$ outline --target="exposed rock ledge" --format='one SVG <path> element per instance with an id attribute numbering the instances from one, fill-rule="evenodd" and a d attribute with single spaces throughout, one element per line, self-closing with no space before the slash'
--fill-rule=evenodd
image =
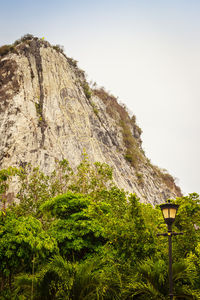
<path id="1" fill-rule="evenodd" d="M 143 202 L 149 202 L 153 204 L 162 202 L 167 198 L 172 198 L 182 194 L 170 176 L 163 174 L 150 164 L 142 151 L 140 133 L 136 124 L 129 119 L 125 124 L 131 133 L 135 142 L 135 146 L 140 153 L 136 168 L 125 158 L 127 150 L 123 126 L 120 125 L 121 117 L 117 111 L 113 111 L 115 116 L 109 115 L 107 102 L 96 92 L 91 96 L 86 93 L 84 86 L 85 82 L 84 75 L 71 60 L 55 49 L 47 42 L 35 38 L 16 46 L 16 53 L 10 53 L 0 59 L 0 164 L 2 169 L 11 166 L 18 166 L 30 162 L 34 165 L 39 165 L 46 174 L 54 169 L 56 159 L 61 160 L 66 158 L 72 167 L 78 166 L 84 148 L 90 160 L 104 162 L 113 167 L 115 181 L 119 187 L 131 192 L 135 192 Z"/>

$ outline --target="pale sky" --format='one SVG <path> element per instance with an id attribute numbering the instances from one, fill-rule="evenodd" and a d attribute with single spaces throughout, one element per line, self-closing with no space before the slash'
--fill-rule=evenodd
<path id="1" fill-rule="evenodd" d="M 43 37 L 53 44 L 59 44 L 64 46 L 66 55 L 79 61 L 79 67 L 85 70 L 88 75 L 88 80 L 93 80 L 117 97 L 136 115 L 138 125 L 143 129 L 142 140 L 146 156 L 151 159 L 152 163 L 168 170 L 170 174 L 177 178 L 177 182 L 180 186 L 184 194 L 195 192 L 200 193 L 200 178 L 199 174 L 200 164 L 200 142 L 199 138 L 200 124 L 199 114 L 200 106 L 200 1 L 188 0 L 98 0 L 58 0 L 54 1 L 22 0 L 0 0 L 0 45 L 13 42 L 25 34 L 30 33 L 39 37 Z"/>

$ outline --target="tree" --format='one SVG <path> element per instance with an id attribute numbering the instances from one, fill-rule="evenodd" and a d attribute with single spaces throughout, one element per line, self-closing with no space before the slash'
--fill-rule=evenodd
<path id="1" fill-rule="evenodd" d="M 19 174 L 19 169 L 12 167 L 8 167 L 10 168 L 0 170 L 0 199 L 3 205 L 3 209 L 5 214 L 7 203 L 7 194 L 6 194 L 9 188 L 10 182 L 11 181 L 13 176 L 15 176 Z"/>
<path id="2" fill-rule="evenodd" d="M 51 237 L 42 229 L 42 225 L 40 221 L 31 216 L 24 216 L 18 217 L 15 213 L 14 209 L 7 209 L 5 216 L 4 212 L 0 212 L 0 254 L 1 276 L 1 291 L 7 286 L 12 287 L 12 283 L 14 276 L 18 273 L 23 271 L 33 273 L 35 272 L 43 260 L 47 259 L 49 257 L 58 250 L 57 245 L 55 239 Z"/>
<path id="3" fill-rule="evenodd" d="M 155 261 L 152 259 L 146 259 L 146 260 L 139 262 L 131 275 L 128 279 L 128 282 L 124 289 L 123 294 L 123 299 L 132 299 L 147 300 L 145 299 L 154 300 L 161 300 L 168 299 L 168 287 L 167 264 L 163 260 L 159 260 Z M 188 299 L 199 300 L 199 293 L 191 288 L 190 282 L 190 278 L 188 273 L 187 266 L 184 261 L 180 261 L 173 264 L 173 271 L 174 293 L 174 299 L 182 299 L 180 300 Z"/>
<path id="4" fill-rule="evenodd" d="M 174 237 L 174 253 L 176 257 L 186 257 L 191 251 L 194 252 L 197 246 L 200 241 L 200 199 L 198 194 L 194 193 L 183 197 L 176 199 L 175 203 L 179 205 L 179 207 L 176 218 L 175 223 L 176 228 L 178 232 L 184 232 L 183 236 Z"/>
<path id="5" fill-rule="evenodd" d="M 41 211 L 46 212 L 49 216 L 53 218 L 49 228 L 49 233 L 57 240 L 60 251 L 60 254 L 65 256 L 70 260 L 78 260 L 84 257 L 90 253 L 98 252 L 99 248 L 105 243 L 104 233 L 103 235 L 104 230 L 102 226 L 97 219 L 92 219 L 89 213 L 91 206 L 95 204 L 89 196 L 77 193 L 67 192 L 67 193 L 56 197 L 52 199 L 47 201 L 41 205 Z"/>
<path id="6" fill-rule="evenodd" d="M 71 183 L 68 187 L 71 191 L 77 192 L 85 194 L 89 194 L 94 197 L 95 196 L 96 197 L 99 192 L 112 186 L 113 185 L 112 178 L 112 168 L 108 165 L 105 163 L 96 162 L 92 164 L 88 159 L 87 155 L 84 151 L 82 155 L 84 157 L 83 158 L 81 162 L 77 168 L 77 172 L 73 174 L 72 178 Z"/>
<path id="7" fill-rule="evenodd" d="M 101 190 L 105 189 L 112 184 L 112 169 L 107 164 L 98 162 L 91 164 L 88 160 L 87 155 L 84 151 L 83 158 L 76 171 L 74 173 L 65 158 L 61 161 L 56 161 L 55 170 L 50 175 L 46 175 L 41 171 L 39 167 L 32 167 L 31 165 L 27 165 L 18 172 L 20 189 L 16 196 L 20 201 L 19 211 L 24 214 L 31 214 L 37 217 L 40 217 L 40 213 L 39 208 L 42 203 L 58 195 L 63 194 L 69 191 L 90 195 L 94 198 L 97 197 Z"/>
<path id="8" fill-rule="evenodd" d="M 40 300 L 64 299 L 69 300 L 94 300 L 98 299 L 101 300 L 105 299 L 109 300 L 120 299 L 120 284 L 121 278 L 114 264 L 108 267 L 107 262 L 100 260 L 97 256 L 80 262 L 73 263 L 66 260 L 60 256 L 55 256 L 41 271 L 36 274 L 35 279 L 35 299 Z M 21 275 L 16 278 L 16 287 L 17 285 L 16 293 L 19 297 L 20 294 L 30 297 L 30 291 L 32 276 Z"/>
<path id="9" fill-rule="evenodd" d="M 127 198 L 127 194 L 122 190 L 116 188 L 112 188 L 111 190 L 104 193 L 105 194 L 104 203 L 109 204 L 109 208 L 107 214 L 103 215 L 103 221 L 106 237 L 108 240 L 107 246 L 109 247 L 109 251 L 113 251 L 117 257 L 121 260 L 122 266 L 126 261 L 131 261 L 131 264 L 135 264 L 137 260 L 143 259 L 147 256 L 153 255 L 155 251 L 154 237 L 152 232 L 147 225 L 143 216 L 142 210 L 142 206 L 139 202 L 139 200 L 135 194 L 130 194 Z"/>
<path id="10" fill-rule="evenodd" d="M 185 259 L 185 262 L 187 266 L 188 272 L 191 282 L 191 284 L 192 288 L 198 291 L 199 291 L 199 300 L 200 298 L 200 288 L 199 290 L 200 284 L 200 241 L 195 249 L 195 251 L 189 253 Z"/>
<path id="11" fill-rule="evenodd" d="M 60 194 L 63 194 L 67 192 L 69 184 L 72 178 L 74 173 L 72 169 L 69 165 L 69 162 L 65 159 L 64 159 L 60 161 L 56 161 L 56 165 L 54 170 L 49 177 L 49 184 L 51 197 L 54 197 Z"/>
<path id="12" fill-rule="evenodd" d="M 51 195 L 49 188 L 49 177 L 44 174 L 44 173 L 40 171 L 39 167 L 34 167 L 33 169 L 31 165 L 29 165 L 24 168 L 21 168 L 21 170 L 19 174 L 19 180 L 20 188 L 18 194 L 17 192 L 17 197 L 20 201 L 19 211 L 21 211 L 21 214 L 32 215 L 37 216 L 38 214 L 38 210 L 41 204 L 52 196 Z"/>

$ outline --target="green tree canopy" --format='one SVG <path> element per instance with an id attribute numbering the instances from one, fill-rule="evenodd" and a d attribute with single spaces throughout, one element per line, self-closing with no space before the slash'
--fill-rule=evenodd
<path id="1" fill-rule="evenodd" d="M 102 226 L 98 220 L 90 216 L 90 212 L 91 206 L 94 206 L 95 204 L 90 196 L 85 195 L 71 192 L 67 192 L 67 193 L 56 197 L 52 199 L 47 201 L 41 206 L 41 210 L 53 218 L 49 228 L 49 231 L 53 237 L 57 240 L 60 251 L 61 254 L 71 259 L 79 259 L 90 253 L 97 252 L 101 246 L 105 243 L 104 230 Z"/>

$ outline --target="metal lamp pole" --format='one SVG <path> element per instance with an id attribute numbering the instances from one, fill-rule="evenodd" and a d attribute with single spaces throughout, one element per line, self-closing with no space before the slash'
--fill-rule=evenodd
<path id="1" fill-rule="evenodd" d="M 168 233 L 165 233 L 157 234 L 157 236 L 168 236 L 169 255 L 169 299 L 172 300 L 173 300 L 173 285 L 172 262 L 172 236 L 175 235 L 181 235 L 184 233 L 180 233 L 172 232 L 172 225 L 175 219 L 177 211 L 179 206 L 174 204 L 170 203 L 170 199 L 167 203 L 160 205 L 160 207 L 162 211 L 164 219 L 168 227 Z"/>

